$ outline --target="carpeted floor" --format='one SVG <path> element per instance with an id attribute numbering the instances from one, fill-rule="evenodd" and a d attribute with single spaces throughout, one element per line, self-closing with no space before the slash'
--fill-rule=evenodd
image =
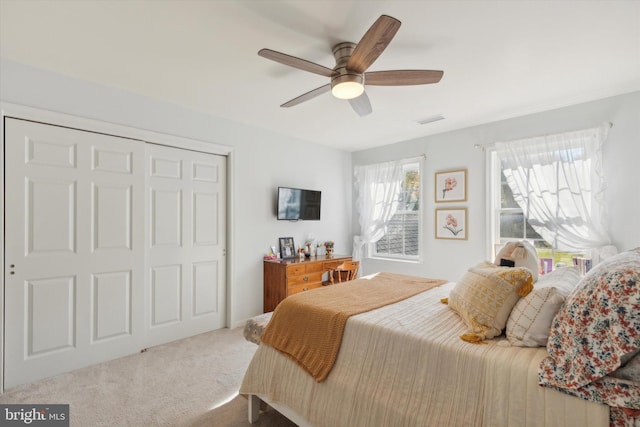
<path id="1" fill-rule="evenodd" d="M 242 396 L 238 396 L 231 401 L 213 410 L 192 421 L 185 425 L 192 427 L 214 426 L 217 427 L 243 427 L 247 426 L 258 427 L 296 427 L 293 423 L 273 409 L 268 408 L 260 414 L 259 421 L 251 425 L 247 419 L 247 399 Z"/>
<path id="2" fill-rule="evenodd" d="M 244 340 L 241 328 L 218 330 L 149 349 L 143 353 L 133 355 L 56 376 L 9 390 L 0 396 L 0 403 L 58 404 L 70 404 L 70 426 L 92 427 L 97 426 L 213 426 L 217 427 L 264 426 L 290 427 L 295 425 L 271 408 L 262 414 L 258 423 L 249 425 L 247 418 L 247 400 L 237 394 L 243 375 L 257 346 Z"/>

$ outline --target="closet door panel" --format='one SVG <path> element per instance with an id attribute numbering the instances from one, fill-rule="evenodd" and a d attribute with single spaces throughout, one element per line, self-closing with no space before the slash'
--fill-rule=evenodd
<path id="1" fill-rule="evenodd" d="M 26 215 L 27 251 L 30 256 L 53 254 L 71 254 L 76 252 L 76 180 L 32 178 L 27 178 L 25 191 L 26 205 L 25 211 Z"/>
<path id="2" fill-rule="evenodd" d="M 149 310 L 147 342 L 149 346 L 224 327 L 225 323 L 224 307 L 226 284 L 225 256 L 226 192 L 226 157 L 150 144 L 147 147 L 148 183 L 148 214 L 150 222 L 150 235 L 147 254 L 147 262 L 153 278 L 147 291 Z"/>
<path id="3" fill-rule="evenodd" d="M 133 202 L 132 197 L 133 189 L 131 185 L 95 184 L 92 187 L 93 207 L 92 227 L 93 235 L 93 244 L 92 246 L 94 251 L 107 251 L 116 249 L 131 250 L 132 246 L 132 224 L 133 220 L 132 215 L 132 208 Z"/>
<path id="4" fill-rule="evenodd" d="M 132 275 L 131 271 L 92 274 L 92 305 L 93 309 L 92 322 L 92 341 L 96 342 L 113 338 L 130 335 L 132 330 L 132 285 L 131 281 Z"/>
<path id="5" fill-rule="evenodd" d="M 5 389 L 17 385 L 139 351 L 143 347 L 144 266 L 144 142 L 6 117 L 5 126 L 5 231 Z"/>

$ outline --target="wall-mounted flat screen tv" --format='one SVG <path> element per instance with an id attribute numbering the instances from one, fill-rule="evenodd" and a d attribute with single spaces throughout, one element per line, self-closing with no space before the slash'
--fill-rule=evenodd
<path id="1" fill-rule="evenodd" d="M 277 220 L 320 220 L 321 204 L 321 192 L 319 191 L 285 187 L 278 187 L 277 212 Z"/>

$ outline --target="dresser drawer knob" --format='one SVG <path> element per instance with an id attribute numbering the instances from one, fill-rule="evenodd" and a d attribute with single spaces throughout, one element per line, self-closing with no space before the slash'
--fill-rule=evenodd
<path id="1" fill-rule="evenodd" d="M 307 282 L 309 280 L 308 276 L 304 276 L 303 279 L 303 281 Z"/>

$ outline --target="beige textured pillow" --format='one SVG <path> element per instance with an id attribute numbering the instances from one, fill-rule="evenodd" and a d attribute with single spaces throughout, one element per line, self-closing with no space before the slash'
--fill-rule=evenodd
<path id="1" fill-rule="evenodd" d="M 487 261 L 469 269 L 461 278 L 452 290 L 448 299 L 449 306 L 460 315 L 470 329 L 472 333 L 461 335 L 462 340 L 472 342 L 478 342 L 500 335 L 505 326 L 512 309 L 521 296 L 525 296 L 533 289 L 531 272 L 525 267 L 499 267 Z"/>
<path id="2" fill-rule="evenodd" d="M 525 240 L 515 242 L 509 242 L 497 253 L 494 264 L 500 266 L 502 258 L 503 259 L 513 262 L 515 267 L 525 267 L 531 270 L 533 282 L 538 281 L 539 271 L 539 261 L 535 247 Z"/>
<path id="3" fill-rule="evenodd" d="M 562 305 L 569 294 L 576 286 L 581 278 L 577 268 L 573 267 L 561 267 L 548 274 L 541 276 L 531 293 L 517 302 L 512 311 L 507 322 L 506 333 L 507 338 L 511 345 L 517 346 L 530 347 L 546 346 L 550 328 L 553 318 Z"/>

